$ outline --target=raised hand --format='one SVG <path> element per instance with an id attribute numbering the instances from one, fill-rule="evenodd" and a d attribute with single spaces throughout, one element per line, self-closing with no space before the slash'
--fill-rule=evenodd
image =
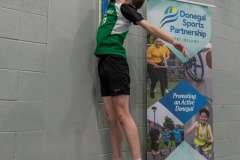
<path id="1" fill-rule="evenodd" d="M 188 57 L 188 54 L 184 46 L 184 45 L 179 42 L 175 40 L 174 39 L 172 45 L 184 55 L 184 57 Z"/>

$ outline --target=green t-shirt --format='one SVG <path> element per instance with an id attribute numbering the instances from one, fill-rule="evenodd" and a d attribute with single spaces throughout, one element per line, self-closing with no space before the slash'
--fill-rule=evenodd
<path id="1" fill-rule="evenodd" d="M 139 21 L 143 19 L 142 15 L 138 13 L 134 6 L 127 4 L 122 3 L 118 3 L 111 1 L 108 6 L 107 9 L 100 26 L 99 26 L 97 34 L 97 45 L 94 54 L 97 56 L 105 55 L 109 54 L 118 55 L 122 56 L 126 58 L 126 51 L 124 47 L 123 46 L 124 41 L 128 32 L 130 26 L 131 26 L 132 22 L 135 24 Z"/>

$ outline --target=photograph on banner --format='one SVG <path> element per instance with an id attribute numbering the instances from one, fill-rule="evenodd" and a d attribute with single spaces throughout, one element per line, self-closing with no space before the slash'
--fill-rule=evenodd
<path id="1" fill-rule="evenodd" d="M 204 157 L 208 160 L 214 160 L 213 145 L 214 140 L 213 135 L 213 119 L 212 96 L 212 54 L 211 49 L 212 47 L 210 42 L 198 53 L 194 56 L 195 60 L 187 62 L 188 63 L 189 70 L 186 70 L 185 80 L 190 84 L 200 93 L 208 100 L 208 103 L 196 114 L 188 121 L 184 124 L 185 134 L 185 141 L 198 151 Z"/>
<path id="2" fill-rule="evenodd" d="M 147 160 L 174 160 L 180 156 L 186 160 L 214 160 L 213 146 L 212 95 L 212 66 L 211 23 L 211 13 L 208 7 L 202 6 L 170 0 L 149 0 L 147 6 L 147 16 L 149 21 L 168 33 L 175 39 L 181 42 L 186 48 L 190 56 L 186 59 L 171 45 L 148 33 L 147 38 L 147 49 L 146 53 L 147 65 L 147 123 L 148 127 L 147 136 Z"/>
<path id="3" fill-rule="evenodd" d="M 205 97 L 189 84 L 186 80 L 182 80 L 178 85 L 171 90 L 166 95 L 153 105 L 147 109 L 147 123 L 149 124 L 153 123 L 157 126 L 159 130 L 162 135 L 159 139 L 158 149 L 159 155 L 158 155 L 160 159 L 165 159 L 170 154 L 176 150 L 185 139 L 185 132 L 186 128 L 185 124 L 203 108 L 207 105 L 208 101 Z M 148 155 L 152 150 L 152 145 L 154 142 L 151 135 L 151 129 L 149 129 L 149 134 L 147 142 Z M 170 133 L 169 137 L 165 136 Z"/>
<path id="4" fill-rule="evenodd" d="M 184 126 L 182 122 L 165 107 L 159 102 L 156 102 L 152 107 L 147 110 L 147 117 L 149 117 L 150 118 L 146 121 L 149 125 L 148 132 L 147 144 L 148 152 L 152 152 L 153 148 L 154 149 L 151 145 L 157 143 L 158 148 L 156 149 L 159 154 L 155 156 L 158 158 L 163 159 L 169 155 L 170 153 L 174 151 L 176 147 L 180 145 L 183 142 L 184 138 Z M 153 134 L 154 130 L 153 129 L 152 124 L 155 124 L 155 129 L 159 130 L 160 134 L 159 136 L 160 140 L 159 139 L 155 139 Z"/>
<path id="5" fill-rule="evenodd" d="M 149 33 L 147 37 L 148 47 L 146 52 L 147 62 L 147 105 L 150 106 L 160 99 L 165 95 L 172 89 L 182 80 L 184 79 L 185 73 L 184 68 L 184 64 L 172 51 L 169 47 L 167 47 L 163 41 L 154 36 L 150 34 Z"/>
<path id="6" fill-rule="evenodd" d="M 180 81 L 184 79 L 188 81 L 195 88 L 202 94 L 211 100 L 212 98 L 212 75 L 211 77 L 212 60 L 211 43 L 209 43 L 205 46 L 191 58 L 187 62 L 183 63 L 164 43 L 163 41 L 149 34 L 148 35 L 148 47 L 146 52 L 147 62 L 147 106 L 150 106 L 160 99 L 176 86 Z"/>
<path id="7" fill-rule="evenodd" d="M 213 128 L 212 130 L 213 125 L 212 106 L 210 101 L 209 103 L 202 108 L 199 112 L 188 121 L 184 124 L 185 141 L 189 144 L 198 152 L 204 157 L 208 160 L 214 160 L 213 147 L 214 140 L 213 135 Z"/>

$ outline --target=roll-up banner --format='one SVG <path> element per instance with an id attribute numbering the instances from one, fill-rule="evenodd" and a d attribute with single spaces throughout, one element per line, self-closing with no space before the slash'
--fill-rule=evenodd
<path id="1" fill-rule="evenodd" d="M 178 159 L 185 160 L 214 160 L 213 145 L 213 119 L 212 96 L 212 83 L 211 70 L 212 66 L 211 23 L 211 12 L 208 5 L 189 3 L 171 0 L 147 0 L 147 20 L 151 23 L 157 26 L 169 34 L 175 39 L 182 43 L 188 51 L 189 57 L 186 58 L 170 44 L 159 39 L 148 33 L 148 48 L 146 52 L 147 62 L 147 124 L 148 128 L 147 133 L 147 160 L 174 160 Z"/>

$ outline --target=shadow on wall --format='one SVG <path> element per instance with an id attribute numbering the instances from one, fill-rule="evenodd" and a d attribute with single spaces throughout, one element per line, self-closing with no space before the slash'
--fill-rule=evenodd
<path id="1" fill-rule="evenodd" d="M 69 112 L 62 123 L 61 132 L 62 130 L 62 137 L 64 142 L 66 141 L 73 145 L 66 150 L 71 150 L 72 154 L 72 158 L 77 159 L 81 158 L 88 157 L 87 159 L 96 159 L 96 150 L 93 146 L 93 144 L 96 144 L 96 131 L 97 113 L 96 106 L 97 108 L 96 97 L 97 71 L 96 72 L 97 59 L 93 54 L 95 47 L 95 43 L 96 23 L 95 19 L 96 11 L 88 10 L 88 12 L 83 14 L 92 16 L 95 18 L 89 18 L 89 16 L 85 16 L 79 15 L 80 23 L 72 43 L 71 49 L 69 53 L 70 54 L 71 84 L 71 91 L 69 96 L 71 100 L 70 105 L 68 110 Z M 84 13 L 84 8 L 83 11 L 79 11 Z"/>

